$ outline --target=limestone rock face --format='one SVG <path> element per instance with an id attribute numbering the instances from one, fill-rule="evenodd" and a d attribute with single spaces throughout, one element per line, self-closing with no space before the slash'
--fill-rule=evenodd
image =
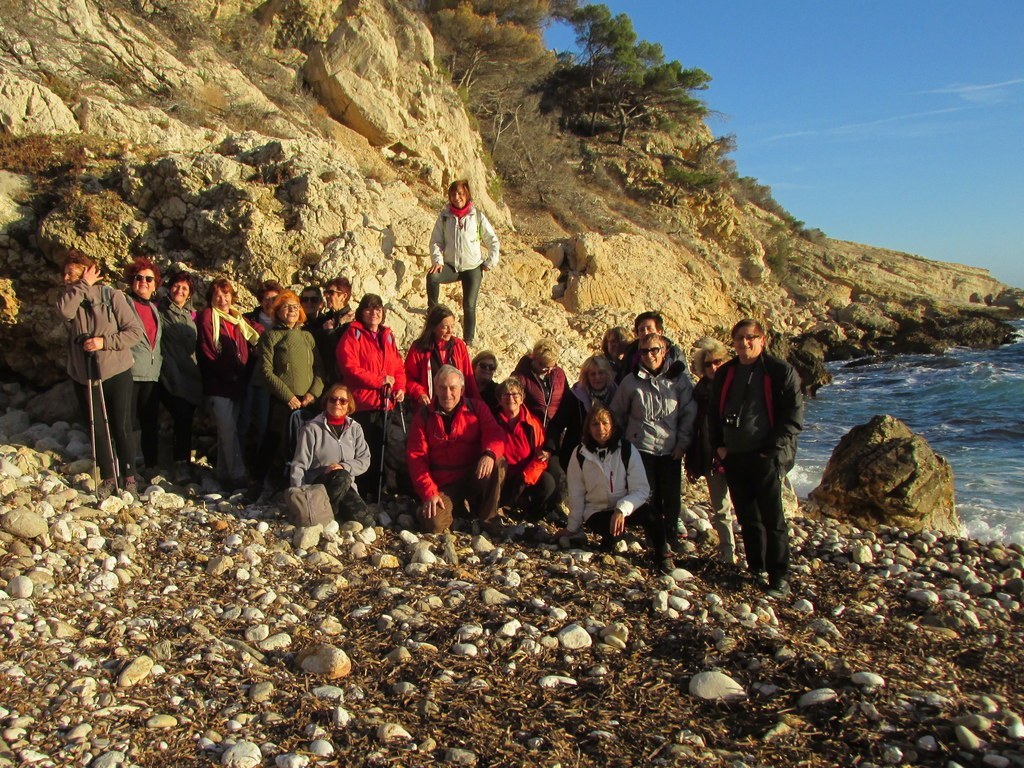
<path id="1" fill-rule="evenodd" d="M 805 511 L 848 521 L 863 529 L 873 530 L 882 525 L 904 528 L 912 531 L 937 530 L 956 535 L 962 535 L 962 528 L 955 510 L 953 475 L 951 467 L 944 458 L 934 453 L 922 436 L 913 433 L 901 420 L 886 415 L 875 417 L 868 423 L 854 428 L 840 440 L 827 465 L 820 485 L 811 492 Z"/>
<path id="2" fill-rule="evenodd" d="M 16 136 L 44 133 L 78 133 L 79 127 L 71 110 L 51 91 L 30 80 L 8 72 L 0 71 L 0 127 L 6 133 Z"/>
<path id="3" fill-rule="evenodd" d="M 469 179 L 474 197 L 496 223 L 507 224 L 510 220 L 506 207 L 498 205 L 488 194 L 488 175 L 482 159 L 479 139 L 454 91 L 439 87 L 435 69 L 433 39 L 425 26 L 397 0 L 344 0 L 336 15 L 339 24 L 325 45 L 313 48 L 302 72 L 329 113 L 376 145 L 416 159 L 414 165 L 433 188 L 441 189 L 460 176 Z"/>

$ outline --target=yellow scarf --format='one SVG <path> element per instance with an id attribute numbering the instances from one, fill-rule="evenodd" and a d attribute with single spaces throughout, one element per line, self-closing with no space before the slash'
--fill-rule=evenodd
<path id="1" fill-rule="evenodd" d="M 254 346 L 258 343 L 259 333 L 242 317 L 240 312 L 234 307 L 230 307 L 228 314 L 216 308 L 212 308 L 212 333 L 215 346 L 219 349 L 220 323 L 225 322 L 236 326 L 250 346 Z"/>

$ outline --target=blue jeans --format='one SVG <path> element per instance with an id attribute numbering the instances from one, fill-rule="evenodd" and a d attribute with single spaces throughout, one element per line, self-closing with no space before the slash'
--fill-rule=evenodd
<path id="1" fill-rule="evenodd" d="M 464 330 L 464 340 L 467 344 L 472 344 L 475 337 L 476 323 L 476 306 L 482 279 L 483 265 L 470 270 L 458 272 L 450 265 L 446 263 L 439 273 L 428 273 L 426 277 L 428 308 L 432 308 L 439 303 L 440 285 L 457 282 L 461 282 L 463 294 Z"/>

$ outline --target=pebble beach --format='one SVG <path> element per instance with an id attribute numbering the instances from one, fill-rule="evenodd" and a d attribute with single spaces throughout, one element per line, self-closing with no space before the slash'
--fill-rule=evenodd
<path id="1" fill-rule="evenodd" d="M 138 495 L 97 499 L 81 448 L 83 432 L 65 423 L 32 425 L 22 411 L 9 409 L 0 426 L 0 766 L 265 766 L 504 765 L 939 766 L 1024 766 L 1022 615 L 1024 555 L 1020 546 L 899 530 L 863 532 L 841 523 L 793 519 L 793 594 L 770 600 L 737 568 L 716 563 L 706 505 L 696 489 L 684 501 L 689 553 L 670 576 L 654 573 L 636 540 L 606 554 L 546 539 L 554 529 L 512 524 L 503 535 L 481 535 L 468 524 L 444 536 L 413 533 L 410 499 L 385 501 L 371 529 L 352 522 L 296 530 L 273 504 L 254 505 L 220 493 L 210 481 L 178 487 L 158 477 Z"/>

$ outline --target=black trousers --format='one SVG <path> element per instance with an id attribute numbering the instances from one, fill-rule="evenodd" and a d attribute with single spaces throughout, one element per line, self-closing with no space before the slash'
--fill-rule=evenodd
<path id="1" fill-rule="evenodd" d="M 770 579 L 786 577 L 789 571 L 789 533 L 782 502 L 782 471 L 774 457 L 761 457 L 757 452 L 730 454 L 725 459 L 726 478 L 735 513 L 740 526 L 748 568 L 753 573 L 766 571 Z"/>
<path id="2" fill-rule="evenodd" d="M 366 526 L 373 526 L 375 521 L 370 513 L 366 504 L 353 485 L 353 478 L 347 469 L 337 469 L 323 474 L 318 477 L 316 482 L 324 485 L 330 499 L 336 519 L 341 522 L 348 521 L 356 521 Z"/>
<path id="3" fill-rule="evenodd" d="M 522 472 L 514 472 L 510 471 L 506 474 L 501 490 L 500 505 L 504 507 L 513 506 L 518 506 L 524 509 L 527 519 L 541 519 L 557 501 L 558 481 L 552 473 L 548 471 L 543 472 L 534 485 L 528 485 L 524 482 Z"/>
<path id="4" fill-rule="evenodd" d="M 483 274 L 483 267 L 479 266 L 473 269 L 457 272 L 450 264 L 445 264 L 440 272 L 427 274 L 426 283 L 428 302 L 428 308 L 432 308 L 439 303 L 440 286 L 458 281 L 462 284 L 464 320 L 463 318 L 464 338 L 465 344 L 472 344 L 475 338 L 476 322 L 476 306 Z"/>
<path id="5" fill-rule="evenodd" d="M 363 497 L 371 501 L 378 501 L 377 494 L 380 483 L 383 453 L 385 445 L 384 414 L 383 410 L 366 410 L 353 412 L 352 417 L 362 427 L 365 440 L 371 455 L 371 463 L 366 472 L 360 476 L 360 482 L 363 489 Z M 397 413 L 388 418 L 398 418 Z"/>
<path id="6" fill-rule="evenodd" d="M 640 452 L 651 491 L 648 503 L 661 517 L 667 536 L 674 536 L 677 530 L 681 508 L 682 461 L 669 455 L 661 456 Z"/>
<path id="7" fill-rule="evenodd" d="M 668 556 L 668 545 L 664 526 L 660 514 L 648 504 L 643 504 L 624 519 L 627 527 L 640 525 L 644 528 L 649 544 L 655 555 L 659 560 Z M 585 524 L 588 529 L 601 536 L 602 547 L 610 550 L 620 537 L 612 536 L 610 528 L 613 509 L 598 511 L 586 519 Z"/>
<path id="8" fill-rule="evenodd" d="M 145 466 L 152 468 L 158 466 L 159 426 L 159 407 L 161 387 L 158 381 L 133 381 L 133 401 L 132 424 L 133 432 L 140 432 L 139 445 Z M 134 455 L 138 456 L 140 451 L 136 450 Z"/>
<path id="9" fill-rule="evenodd" d="M 110 438 L 114 453 L 118 459 L 119 475 L 123 479 L 134 475 L 134 448 L 131 432 L 133 382 L 130 369 L 102 381 L 102 386 L 106 408 Z M 100 407 L 98 387 L 93 387 L 93 420 L 97 458 L 103 479 L 113 478 L 113 460 L 107 448 L 107 439 Z M 75 382 L 74 387 L 81 414 L 89 424 L 88 397 L 88 385 Z"/>
<path id="10" fill-rule="evenodd" d="M 191 457 L 192 426 L 196 406 L 185 399 L 170 394 L 165 388 L 161 387 L 160 400 L 171 416 L 173 427 L 172 458 L 173 462 L 189 462 Z"/>

